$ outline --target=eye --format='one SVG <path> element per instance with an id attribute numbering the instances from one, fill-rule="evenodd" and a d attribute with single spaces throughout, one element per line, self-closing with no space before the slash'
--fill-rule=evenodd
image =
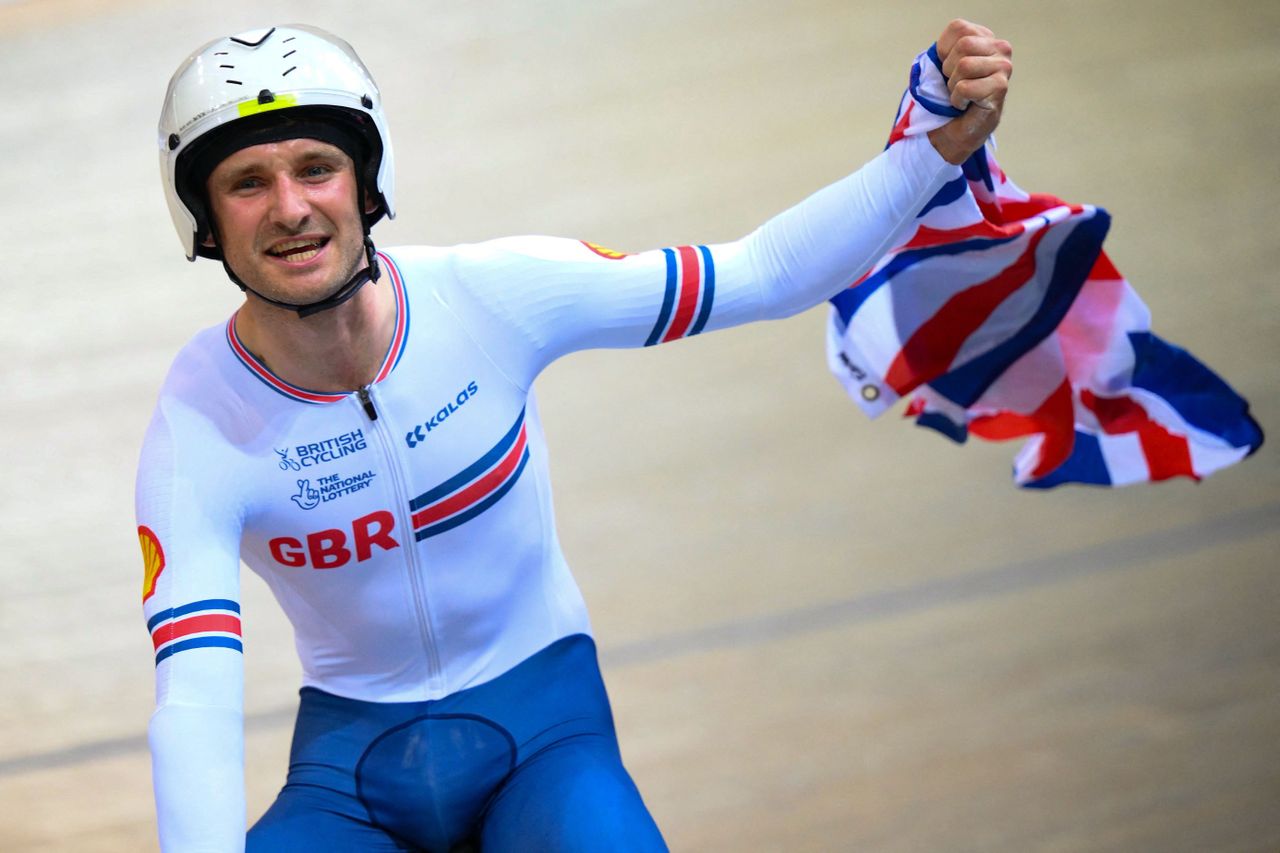
<path id="1" fill-rule="evenodd" d="M 308 178 L 323 178 L 333 173 L 334 169 L 328 164 L 317 163 L 306 166 L 302 172 L 303 177 Z"/>

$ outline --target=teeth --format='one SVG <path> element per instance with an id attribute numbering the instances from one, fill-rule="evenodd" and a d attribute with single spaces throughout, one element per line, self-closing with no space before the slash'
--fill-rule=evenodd
<path id="1" fill-rule="evenodd" d="M 313 240 L 295 240 L 282 243 L 269 250 L 271 254 L 293 261 L 305 261 L 316 256 L 323 244 Z"/>
<path id="2" fill-rule="evenodd" d="M 298 240 L 294 241 L 290 241 L 277 245 L 273 250 L 274 253 L 282 254 L 291 250 L 313 245 L 313 242 L 308 240 Z"/>

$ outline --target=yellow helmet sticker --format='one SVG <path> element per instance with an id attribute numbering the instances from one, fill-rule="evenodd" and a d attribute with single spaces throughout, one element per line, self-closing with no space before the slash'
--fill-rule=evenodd
<path id="1" fill-rule="evenodd" d="M 239 117 L 245 117 L 273 110 L 297 106 L 297 94 L 275 94 L 270 100 L 263 102 L 257 98 L 241 102 L 238 106 Z"/>

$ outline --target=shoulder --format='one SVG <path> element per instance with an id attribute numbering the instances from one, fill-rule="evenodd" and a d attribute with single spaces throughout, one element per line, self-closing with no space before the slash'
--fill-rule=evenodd
<path id="1" fill-rule="evenodd" d="M 206 397 L 209 390 L 214 390 L 227 384 L 219 378 L 224 371 L 223 365 L 229 350 L 227 339 L 227 323 L 223 322 L 204 329 L 195 335 L 178 351 L 171 364 L 160 391 L 160 399 L 198 400 Z"/>
<path id="2" fill-rule="evenodd" d="M 629 253 L 612 250 L 587 241 L 568 238 L 537 235 L 503 237 L 475 243 L 459 244 L 447 247 L 414 246 L 390 248 L 384 252 L 398 265 L 407 269 L 436 268 L 464 274 L 468 273 L 481 274 L 487 269 L 502 268 L 523 264 L 542 266 L 549 262 L 557 264 L 593 264 L 638 257 Z"/>
<path id="3" fill-rule="evenodd" d="M 161 425 L 175 442 L 190 443 L 210 450 L 225 439 L 235 443 L 235 436 L 260 428 L 266 412 L 261 411 L 263 402 L 270 402 L 270 394 L 263 394 L 254 376 L 237 361 L 228 338 L 226 321 L 199 332 L 177 353 L 160 388 L 152 419 L 152 433 Z"/>
<path id="4" fill-rule="evenodd" d="M 232 354 L 227 335 L 227 321 L 200 330 L 175 356 L 160 390 L 160 402 L 175 401 L 197 406 L 212 401 L 232 388 L 234 377 L 229 370 Z"/>
<path id="5" fill-rule="evenodd" d="M 577 239 L 543 236 L 514 236 L 442 248 L 393 249 L 388 253 L 398 261 L 404 258 L 406 288 L 411 294 L 416 289 L 409 279 L 420 278 L 439 300 L 464 319 L 476 312 L 485 317 L 503 319 L 509 325 L 524 325 L 535 315 L 559 318 L 567 305 L 576 304 L 591 294 L 615 294 L 630 283 L 650 284 L 661 275 L 663 252 L 648 252 L 636 255 L 615 251 Z"/>

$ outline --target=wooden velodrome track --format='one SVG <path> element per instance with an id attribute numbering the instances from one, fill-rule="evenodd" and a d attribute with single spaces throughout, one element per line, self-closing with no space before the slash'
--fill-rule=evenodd
<path id="1" fill-rule="evenodd" d="M 8 485 L 0 497 L 0 851 L 139 851 L 156 847 L 144 734 L 151 701 L 151 653 L 139 610 L 140 563 L 132 517 L 132 466 L 155 393 L 171 356 L 195 330 L 224 318 L 238 301 L 215 263 L 184 264 L 163 205 L 153 152 L 155 119 L 170 70 L 201 41 L 268 22 L 309 21 L 344 34 L 363 54 L 385 90 L 398 156 L 399 219 L 377 229 L 380 244 L 459 242 L 515 233 L 559 233 L 626 249 L 730 239 L 879 151 L 911 58 L 956 14 L 988 23 L 1015 43 L 1017 70 L 1001 137 L 1001 163 L 1022 186 L 1108 207 L 1115 219 L 1108 250 L 1153 308 L 1156 331 L 1192 350 L 1248 396 L 1263 427 L 1280 425 L 1280 244 L 1276 224 L 1280 6 L 1271 0 L 1032 3 L 737 2 L 221 2 L 0 2 L 0 343 Z M 674 850 L 1216 851 L 1280 849 L 1280 474 L 1274 445 L 1208 481 L 1106 491 L 1019 492 L 1008 479 L 1013 446 L 955 446 L 890 417 L 868 424 L 824 372 L 822 310 L 648 352 L 582 353 L 555 366 L 538 384 L 552 451 L 563 543 L 591 606 L 628 763 Z M 282 783 L 298 674 L 289 631 L 260 581 L 245 572 L 249 814 L 255 819 Z"/>

